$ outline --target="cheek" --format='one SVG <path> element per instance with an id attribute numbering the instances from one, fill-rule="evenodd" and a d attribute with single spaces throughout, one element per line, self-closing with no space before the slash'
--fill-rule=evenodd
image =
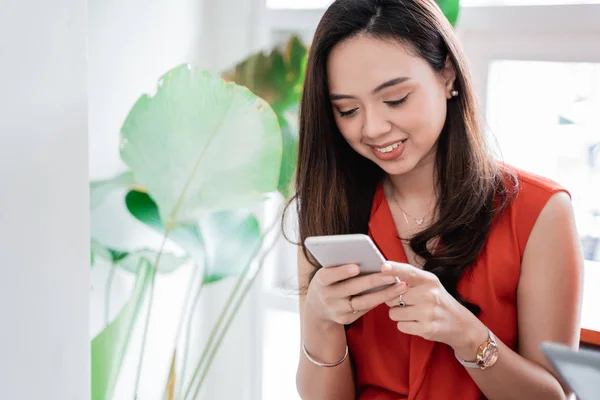
<path id="1" fill-rule="evenodd" d="M 438 138 L 444 125 L 446 117 L 446 100 L 437 96 L 428 96 L 413 104 L 413 108 L 409 113 L 410 117 L 408 123 L 410 123 L 412 129 L 408 130 L 414 142 L 427 147 L 432 146 Z"/>
<path id="2" fill-rule="evenodd" d="M 340 117 L 336 117 L 335 119 L 337 127 L 344 138 L 349 144 L 353 147 L 360 144 L 361 138 L 361 127 L 358 118 L 345 119 Z"/>

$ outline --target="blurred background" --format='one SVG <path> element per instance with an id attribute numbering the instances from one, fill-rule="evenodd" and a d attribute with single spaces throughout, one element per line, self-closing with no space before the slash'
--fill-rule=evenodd
<path id="1" fill-rule="evenodd" d="M 3 179 L 0 215 L 0 253 L 3 257 L 0 308 L 4 361 L 0 363 L 0 399 L 84 399 L 91 387 L 93 400 L 122 399 L 156 400 L 176 398 L 263 400 L 296 399 L 295 374 L 299 351 L 299 327 L 296 290 L 296 247 L 266 227 L 276 220 L 289 193 L 281 182 L 267 200 L 245 208 L 248 213 L 220 215 L 164 242 L 156 206 L 140 183 L 132 180 L 120 153 L 128 144 L 122 133 L 124 122 L 143 93 L 155 93 L 169 77 L 184 72 L 176 66 L 186 65 L 246 86 L 271 104 L 281 129 L 284 161 L 292 165 L 302 64 L 316 26 L 329 0 L 58 0 L 53 2 L 5 0 L 0 15 L 0 66 L 5 90 L 0 95 L 0 132 L 9 145 L 0 147 L 0 173 Z M 465 48 L 490 137 L 497 141 L 499 156 L 508 163 L 553 178 L 571 191 L 586 262 L 581 345 L 600 346 L 600 112 L 600 0 L 461 0 L 455 27 Z M 205 258 L 198 264 L 195 251 L 207 255 L 210 249 L 235 255 L 226 261 L 241 264 L 230 270 Z M 140 266 L 151 265 L 158 250 L 168 254 L 155 277 L 149 278 Z M 263 258 L 255 258 L 246 271 L 240 259 L 249 255 L 253 244 L 259 243 Z M 290 239 L 296 239 L 293 214 L 285 223 Z"/>

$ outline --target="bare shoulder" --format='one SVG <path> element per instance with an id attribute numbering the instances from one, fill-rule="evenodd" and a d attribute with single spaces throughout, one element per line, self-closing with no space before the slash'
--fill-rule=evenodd
<path id="1" fill-rule="evenodd" d="M 527 242 L 522 263 L 521 284 L 529 284 L 528 278 L 534 276 L 536 281 L 549 287 L 559 283 L 552 280 L 558 279 L 564 283 L 564 279 L 568 280 L 573 279 L 574 283 L 579 279 L 583 265 L 583 260 L 571 200 L 568 194 L 564 192 L 557 192 L 550 197 L 537 218 Z"/>
<path id="2" fill-rule="evenodd" d="M 547 258 L 547 253 L 553 253 L 561 259 L 567 258 L 572 261 L 576 261 L 579 248 L 579 243 L 576 225 L 570 196 L 565 192 L 561 191 L 553 194 L 546 203 L 537 217 L 527 243 L 525 250 L 524 258 L 532 259 L 532 254 L 536 258 L 542 257 Z M 539 263 L 526 263 L 526 267 L 532 265 L 539 267 Z M 561 268 L 568 268 L 567 265 Z"/>
<path id="3" fill-rule="evenodd" d="M 552 195 L 544 207 L 538 219 L 540 218 L 544 219 L 553 218 L 563 218 L 569 223 L 574 221 L 573 216 L 574 218 L 572 205 L 571 198 L 568 193 L 563 191 L 560 191 L 553 194 Z"/>

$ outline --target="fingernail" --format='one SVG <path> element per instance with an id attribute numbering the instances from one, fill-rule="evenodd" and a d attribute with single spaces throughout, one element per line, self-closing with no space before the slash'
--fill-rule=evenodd
<path id="1" fill-rule="evenodd" d="M 383 265 L 383 270 L 390 271 L 392 270 L 392 266 L 390 262 L 385 262 Z"/>
<path id="2" fill-rule="evenodd" d="M 395 277 L 387 275 L 387 276 L 381 276 L 382 282 L 387 283 L 392 283 L 396 281 Z"/>
<path id="3" fill-rule="evenodd" d="M 359 267 L 357 265 L 353 265 L 348 268 L 348 271 L 351 275 L 355 275 L 359 273 L 360 271 Z"/>

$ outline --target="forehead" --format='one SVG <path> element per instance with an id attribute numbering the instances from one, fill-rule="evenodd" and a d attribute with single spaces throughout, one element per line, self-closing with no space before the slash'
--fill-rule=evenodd
<path id="1" fill-rule="evenodd" d="M 404 44 L 390 40 L 384 40 L 362 35 L 345 40 L 336 45 L 330 53 L 327 64 L 327 72 L 330 91 L 336 93 L 359 94 L 369 92 L 383 82 L 400 77 L 408 77 L 412 79 L 417 79 L 427 73 L 428 65 L 422 58 L 416 56 Z"/>

